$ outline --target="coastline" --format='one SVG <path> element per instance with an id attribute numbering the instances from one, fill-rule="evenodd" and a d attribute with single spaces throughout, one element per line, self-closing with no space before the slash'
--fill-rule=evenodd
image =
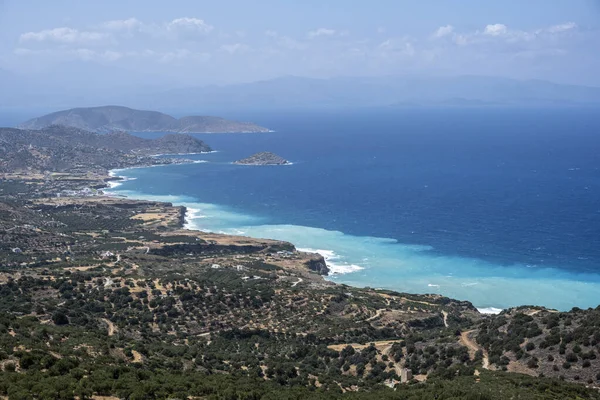
<path id="1" fill-rule="evenodd" d="M 343 284 L 332 279 L 333 276 L 357 272 L 365 268 L 355 264 L 345 265 L 336 264 L 335 260 L 340 257 L 333 251 L 329 250 L 299 247 L 292 243 L 298 252 L 320 255 L 324 260 L 330 272 L 326 275 L 321 276 L 323 280 L 335 285 Z M 182 220 L 183 220 L 182 229 L 199 232 L 207 233 L 231 235 L 230 233 L 200 229 L 193 224 L 193 219 L 204 218 L 200 214 L 201 210 L 187 206 L 181 203 L 171 203 L 175 206 L 182 207 L 183 211 Z M 108 172 L 108 177 L 112 180 L 107 183 L 109 188 L 113 189 L 125 182 L 138 179 L 118 174 L 119 172 L 134 169 L 138 169 L 147 168 L 147 166 L 139 166 L 120 169 L 113 169 Z M 503 308 L 491 307 L 478 307 L 474 305 L 481 315 L 495 315 L 507 310 Z M 129 195 L 113 193 L 106 191 L 105 196 L 114 197 L 126 198 L 134 201 L 139 200 L 149 200 L 142 197 L 136 198 Z M 261 239 L 276 240 L 278 239 L 260 238 L 247 235 L 245 232 L 239 231 L 233 236 L 246 237 L 253 239 Z M 420 295 L 429 295 L 449 297 L 439 293 L 423 293 Z M 161 166 L 167 166 L 172 164 L 164 165 L 153 165 L 150 167 Z M 349 284 L 349 286 L 360 288 L 359 286 Z M 381 290 L 394 290 L 389 288 L 385 288 Z"/>
<path id="2" fill-rule="evenodd" d="M 214 153 L 218 153 L 218 151 L 217 150 L 213 150 L 211 151 L 202 152 L 186 153 L 165 153 L 153 154 L 149 156 L 152 157 L 171 156 L 176 156 L 195 155 L 210 154 Z"/>
<path id="3" fill-rule="evenodd" d="M 299 247 L 295 246 L 298 252 L 317 254 L 323 257 L 327 263 L 331 273 L 327 276 L 332 276 L 355 272 L 365 268 L 358 265 L 341 265 L 332 261 L 340 257 L 330 250 Z M 182 228 L 187 230 L 208 233 L 223 234 L 230 235 L 230 233 L 220 232 L 214 232 L 210 230 L 201 229 L 193 225 L 193 219 L 203 218 L 200 209 L 193 208 L 181 203 L 173 203 L 174 206 L 183 207 L 184 210 L 183 217 L 184 222 Z M 109 189 L 113 189 L 119 187 L 124 182 L 136 180 L 138 178 L 133 178 L 122 175 L 117 175 L 117 172 L 135 169 L 140 169 L 152 167 L 167 166 L 172 164 L 141 166 L 109 170 L 108 176 L 105 180 Z M 119 194 L 108 191 L 104 191 L 104 195 L 109 197 L 124 198 L 130 199 L 134 201 L 139 200 L 144 201 L 149 200 L 142 197 L 138 198 L 123 194 Z M 239 231 L 234 236 L 247 237 L 254 239 L 260 239 L 277 240 L 279 239 L 251 237 L 247 235 L 243 232 Z M 331 283 L 339 284 L 335 281 L 329 280 Z M 202 163 L 207 161 L 199 161 Z"/>
<path id="4" fill-rule="evenodd" d="M 161 194 L 152 194 L 126 189 L 113 195 L 149 201 L 165 202 L 187 207 L 185 229 L 252 238 L 269 238 L 292 243 L 300 249 L 310 250 L 323 256 L 332 271 L 326 281 L 358 288 L 377 288 L 404 293 L 431 294 L 469 301 L 483 313 L 493 313 L 526 305 L 537 305 L 566 312 L 574 307 L 584 308 L 597 307 L 597 294 L 600 290 L 600 282 L 597 274 L 573 272 L 558 267 L 534 268 L 519 264 L 493 264 L 483 260 L 441 255 L 430 253 L 432 246 L 405 245 L 389 238 L 355 236 L 341 232 L 299 225 L 271 225 L 261 217 L 232 210 L 225 205 L 199 202 L 195 197 Z M 127 180 L 132 179 L 117 169 L 109 171 L 114 175 L 125 176 Z M 117 182 L 113 187 L 120 186 Z"/>
<path id="5" fill-rule="evenodd" d="M 119 186 L 124 182 L 134 180 L 137 178 L 131 178 L 117 174 L 118 171 L 123 171 L 137 169 L 142 169 L 149 168 L 170 166 L 174 165 L 195 164 L 199 164 L 208 163 L 208 161 L 202 160 L 187 160 L 187 162 L 173 163 L 167 164 L 145 165 L 122 168 L 118 168 L 109 170 L 105 179 L 104 179 L 110 189 L 115 188 Z M 212 152 L 205 152 L 203 153 L 194 153 L 178 154 L 180 155 L 205 154 L 214 153 Z M 157 157 L 161 155 L 155 155 L 151 157 Z"/>

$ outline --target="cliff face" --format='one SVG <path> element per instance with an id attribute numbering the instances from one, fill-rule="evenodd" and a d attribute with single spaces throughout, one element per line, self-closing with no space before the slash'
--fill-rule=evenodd
<path id="1" fill-rule="evenodd" d="M 43 129 L 52 125 L 61 125 L 99 133 L 107 133 L 117 131 L 142 132 L 204 133 L 231 133 L 268 132 L 268 129 L 252 123 L 227 120 L 222 118 L 206 116 L 191 116 L 177 119 L 169 115 L 154 111 L 137 110 L 119 106 L 102 106 L 104 107 L 77 108 L 57 112 L 29 120 L 18 126 L 22 129 Z"/>
<path id="2" fill-rule="evenodd" d="M 315 257 L 307 262 L 306 264 L 308 268 L 309 269 L 321 275 L 325 276 L 329 275 L 330 270 L 329 269 L 326 264 L 325 260 L 322 256 L 318 255 L 315 255 Z"/>

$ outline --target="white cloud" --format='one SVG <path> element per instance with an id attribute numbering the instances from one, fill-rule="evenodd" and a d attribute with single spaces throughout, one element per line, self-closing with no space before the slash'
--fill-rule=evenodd
<path id="1" fill-rule="evenodd" d="M 139 51 L 125 51 L 99 50 L 87 48 L 66 48 L 62 47 L 53 49 L 40 49 L 18 48 L 13 51 L 14 55 L 25 57 L 43 57 L 51 59 L 92 61 L 103 62 L 115 62 L 127 59 L 136 59 L 153 60 L 162 64 L 175 63 L 182 61 L 196 61 L 201 62 L 209 60 L 212 56 L 208 53 L 196 52 L 184 48 L 171 51 L 156 51 L 151 49 L 147 49 Z"/>
<path id="2" fill-rule="evenodd" d="M 105 61 L 113 62 L 118 60 L 123 57 L 123 53 L 108 50 L 106 51 L 96 51 L 85 48 L 81 48 L 79 49 L 75 49 L 73 52 L 77 55 L 79 59 L 86 61 L 100 60 Z"/>
<path id="3" fill-rule="evenodd" d="M 266 71 L 277 68 L 279 72 L 303 74 L 312 71 L 329 74 L 371 71 L 398 71 L 410 68 L 451 68 L 455 65 L 476 69 L 473 65 L 491 65 L 498 61 L 516 60 L 524 64 L 530 60 L 561 56 L 573 52 L 569 45 L 582 40 L 586 31 L 577 31 L 577 25 L 573 22 L 523 29 L 502 24 L 483 24 L 477 29 L 463 29 L 458 25 L 433 26 L 418 38 L 376 28 L 376 24 L 365 29 L 360 37 L 358 31 L 350 35 L 337 25 L 335 29 L 324 27 L 312 30 L 306 29 L 295 35 L 288 34 L 288 29 L 249 31 L 246 37 L 244 32 L 234 30 L 226 31 L 216 28 L 199 18 L 187 17 L 146 22 L 133 17 L 102 22 L 78 28 L 65 27 L 36 32 L 22 33 L 19 48 L 14 50 L 15 60 L 22 58 L 24 64 L 45 61 L 85 60 L 107 63 L 145 66 L 149 69 L 166 70 L 170 67 L 201 68 L 224 74 L 230 69 L 239 68 L 242 74 L 251 69 Z M 226 63 L 235 56 L 239 63 Z M 215 62 L 206 63 L 212 56 Z"/>
<path id="4" fill-rule="evenodd" d="M 139 29 L 143 26 L 142 22 L 135 18 L 131 18 L 123 20 L 116 20 L 108 21 L 102 24 L 102 27 L 107 30 L 114 31 L 131 31 Z"/>
<path id="5" fill-rule="evenodd" d="M 453 33 L 454 31 L 454 27 L 451 25 L 447 25 L 445 26 L 439 27 L 435 33 L 434 32 L 434 37 L 439 38 L 441 38 L 449 35 Z"/>
<path id="6" fill-rule="evenodd" d="M 419 55 L 423 56 L 428 50 L 432 50 L 439 56 L 451 57 L 452 51 L 463 57 L 472 57 L 480 62 L 485 59 L 489 60 L 498 58 L 504 60 L 512 59 L 529 60 L 537 60 L 544 58 L 564 56 L 569 53 L 568 49 L 574 37 L 570 33 L 577 29 L 577 25 L 571 22 L 567 22 L 562 24 L 527 30 L 513 29 L 502 23 L 485 25 L 484 29 L 472 31 L 460 31 L 454 27 L 451 31 L 445 27 L 440 28 L 431 36 L 435 38 L 441 35 L 451 38 L 451 41 L 434 41 L 434 48 L 429 48 L 420 49 Z"/>
<path id="7" fill-rule="evenodd" d="M 314 38 L 324 36 L 332 36 L 336 34 L 336 31 L 332 29 L 326 28 L 319 28 L 308 33 L 309 38 Z"/>
<path id="8" fill-rule="evenodd" d="M 546 30 L 549 32 L 552 33 L 560 33 L 572 30 L 577 28 L 578 27 L 576 23 L 572 22 L 568 22 L 566 23 L 552 26 Z"/>
<path id="9" fill-rule="evenodd" d="M 476 32 L 465 36 L 472 38 L 476 36 L 486 36 L 491 38 L 500 39 L 510 43 L 527 42 L 531 42 L 536 41 L 540 42 L 546 39 L 548 35 L 557 36 L 575 29 L 579 26 L 573 22 L 568 22 L 566 23 L 560 24 L 536 30 L 523 30 L 509 29 L 505 24 L 499 24 L 487 25 L 483 32 Z"/>
<path id="10" fill-rule="evenodd" d="M 407 38 L 390 38 L 383 42 L 378 45 L 378 49 L 385 54 L 397 54 L 405 56 L 413 57 L 416 53 L 414 46 Z"/>
<path id="11" fill-rule="evenodd" d="M 60 27 L 38 31 L 25 32 L 19 36 L 19 43 L 37 43 L 67 45 L 71 46 L 110 45 L 115 45 L 124 40 L 133 40 L 140 35 L 150 35 L 156 38 L 174 39 L 181 38 L 193 39 L 207 35 L 215 28 L 201 19 L 190 17 L 184 17 L 158 24 L 147 24 L 136 18 L 132 17 L 127 19 L 111 20 L 81 30 L 73 27 Z M 241 31 L 235 33 L 239 36 L 244 35 Z"/>
<path id="12" fill-rule="evenodd" d="M 494 24 L 492 25 L 487 25 L 484 31 L 485 36 L 486 35 L 493 36 L 500 36 L 505 34 L 508 32 L 508 28 L 506 25 L 502 24 Z"/>
<path id="13" fill-rule="evenodd" d="M 455 34 L 453 37 L 453 42 L 460 46 L 466 46 L 469 42 L 469 37 L 466 35 L 459 34 Z"/>
<path id="14" fill-rule="evenodd" d="M 167 29 L 170 31 L 181 31 L 191 33 L 197 33 L 206 34 L 211 32 L 215 28 L 211 25 L 207 24 L 204 20 L 196 18 L 185 17 L 172 20 L 167 25 Z"/>
<path id="15" fill-rule="evenodd" d="M 166 63 L 179 60 L 182 60 L 190 57 L 192 53 L 190 50 L 186 49 L 177 49 L 177 50 L 170 52 L 165 53 L 160 55 L 160 61 Z"/>
<path id="16" fill-rule="evenodd" d="M 107 33 L 96 32 L 80 31 L 76 29 L 66 27 L 62 27 L 36 32 L 31 32 L 23 33 L 20 37 L 20 42 L 50 42 L 66 44 L 85 44 L 105 41 L 111 37 Z"/>

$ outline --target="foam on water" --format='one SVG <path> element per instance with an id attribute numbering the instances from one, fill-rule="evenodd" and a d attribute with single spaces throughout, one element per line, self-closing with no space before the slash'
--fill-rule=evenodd
<path id="1" fill-rule="evenodd" d="M 129 181 L 135 180 L 138 178 L 117 175 L 120 172 L 124 170 L 112 170 L 109 172 L 109 176 L 114 177 L 118 177 L 121 179 L 119 180 L 111 181 L 107 182 L 109 189 L 114 189 L 122 185 L 124 182 Z M 110 192 L 107 193 L 110 194 Z"/>
<path id="2" fill-rule="evenodd" d="M 163 153 L 155 154 L 151 155 L 151 157 L 170 156 L 178 156 L 197 155 L 204 155 L 209 154 L 216 153 L 219 151 L 214 151 L 203 152 L 183 153 Z"/>
<path id="3" fill-rule="evenodd" d="M 493 315 L 500 314 L 503 310 L 498 308 L 490 307 L 488 308 L 478 308 L 478 311 L 483 314 L 488 314 Z"/>
<path id="4" fill-rule="evenodd" d="M 317 253 L 323 256 L 330 271 L 330 275 L 335 275 L 356 272 L 365 268 L 358 265 L 348 263 L 341 260 L 341 257 L 331 250 L 316 249 L 308 248 L 298 248 L 299 251 Z"/>
<path id="5" fill-rule="evenodd" d="M 472 301 L 483 313 L 496 313 L 505 308 L 523 305 L 540 305 L 561 310 L 567 310 L 573 307 L 596 307 L 600 290 L 600 274 L 577 273 L 562 269 L 545 267 L 529 268 L 525 265 L 498 265 L 477 259 L 436 254 L 432 246 L 404 245 L 393 239 L 350 235 L 341 232 L 297 225 L 271 225 L 261 218 L 232 211 L 223 206 L 197 202 L 194 198 L 178 196 L 158 196 L 119 189 L 114 193 L 135 198 L 168 202 L 187 207 L 186 228 L 191 229 L 289 241 L 302 250 L 316 252 L 323 255 L 331 271 L 330 280 L 359 287 L 376 287 L 411 293 L 434 293 L 458 299 Z M 123 174 L 123 170 L 112 173 Z"/>
<path id="6" fill-rule="evenodd" d="M 176 166 L 181 164 L 168 164 L 164 165 L 156 165 L 137 167 L 131 167 L 119 169 L 114 169 L 109 171 L 108 175 L 111 177 L 117 177 L 121 179 L 117 181 L 110 181 L 107 183 L 110 190 L 114 189 L 122 185 L 126 182 L 135 180 L 138 178 L 126 176 L 124 173 L 129 170 L 151 168 L 155 167 L 159 167 Z M 200 164 L 207 163 L 210 161 L 204 160 L 190 160 L 190 164 Z M 216 151 L 200 153 L 185 153 L 190 155 L 215 153 Z M 115 194 L 109 191 L 107 194 Z M 160 156 L 163 154 L 158 154 L 156 156 Z"/>

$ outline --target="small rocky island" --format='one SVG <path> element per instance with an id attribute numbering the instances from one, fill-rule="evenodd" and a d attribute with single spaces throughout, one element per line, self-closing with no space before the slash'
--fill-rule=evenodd
<path id="1" fill-rule="evenodd" d="M 269 152 L 261 152 L 253 155 L 247 158 L 234 162 L 234 164 L 241 165 L 255 165 L 259 166 L 270 165 L 290 165 L 291 163 L 283 158 L 273 153 Z"/>

